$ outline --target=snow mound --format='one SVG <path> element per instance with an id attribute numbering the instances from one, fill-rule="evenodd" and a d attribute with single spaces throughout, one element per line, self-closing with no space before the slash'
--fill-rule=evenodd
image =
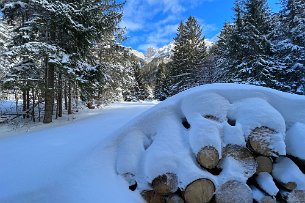
<path id="1" fill-rule="evenodd" d="M 205 179 L 212 181 L 215 186 L 215 195 L 227 181 L 236 181 L 249 191 L 253 191 L 254 198 L 259 199 L 268 198 L 273 199 L 279 191 L 273 179 L 275 177 L 284 182 L 293 181 L 298 184 L 297 189 L 304 190 L 304 174 L 299 170 L 297 176 L 288 176 L 287 168 L 294 170 L 294 166 L 284 159 L 276 157 L 286 155 L 286 144 L 288 153 L 298 158 L 305 158 L 304 144 L 305 114 L 305 97 L 281 92 L 266 88 L 256 86 L 232 84 L 215 84 L 197 87 L 181 93 L 166 100 L 133 120 L 120 130 L 117 145 L 116 171 L 121 175 L 131 184 L 136 184 L 138 191 L 147 191 L 154 190 L 153 182 L 157 177 L 167 174 L 175 174 L 177 178 L 177 188 L 182 191 L 196 180 Z M 241 154 L 232 156 L 223 154 L 224 148 L 235 145 L 249 151 L 253 154 L 253 158 L 259 155 L 268 156 L 278 159 L 274 166 L 273 174 L 263 173 L 253 176 L 257 184 L 248 186 L 248 180 L 252 173 L 245 176 L 245 171 L 255 171 L 257 165 L 252 162 L 246 167 L 248 160 Z M 198 159 L 198 153 L 207 148 L 212 148 L 216 153 L 216 168 L 205 168 Z M 282 173 L 287 174 L 281 178 Z M 256 189 L 258 184 L 261 188 Z M 301 143 L 297 142 L 302 139 Z"/>

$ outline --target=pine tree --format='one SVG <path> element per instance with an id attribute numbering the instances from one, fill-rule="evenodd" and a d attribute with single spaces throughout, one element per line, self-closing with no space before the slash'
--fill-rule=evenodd
<path id="1" fill-rule="evenodd" d="M 274 58 L 273 45 L 270 40 L 271 32 L 271 15 L 266 0 L 247 0 L 244 7 L 243 16 L 243 23 L 241 41 L 242 46 L 238 55 L 242 60 L 240 64 L 236 64 L 233 68 L 233 81 L 236 82 L 251 84 L 260 85 L 282 90 L 287 90 L 287 86 L 281 82 L 283 80 L 283 76 L 285 72 L 285 67 Z"/>
<path id="2" fill-rule="evenodd" d="M 237 62 L 233 59 L 237 59 L 233 56 L 235 51 L 234 44 L 232 41 L 234 29 L 234 24 L 225 23 L 225 24 L 218 37 L 218 40 L 216 44 L 214 52 L 215 52 L 215 68 L 219 70 L 222 70 L 223 73 L 222 82 L 229 82 L 232 77 L 232 72 L 234 65 Z"/>
<path id="3" fill-rule="evenodd" d="M 287 84 L 290 88 L 290 92 L 301 94 L 305 93 L 305 52 L 305 2 L 297 0 L 285 0 L 287 1 L 282 1 L 283 9 L 279 14 L 275 15 L 274 20 L 274 24 L 273 37 L 275 45 L 276 55 L 279 60 L 287 66 L 286 76 L 284 79 Z"/>
<path id="4" fill-rule="evenodd" d="M 204 59 L 206 55 L 206 49 L 204 39 L 202 36 L 202 30 L 196 19 L 194 17 L 190 16 L 185 24 L 181 22 L 179 26 L 177 31 L 177 35 L 174 40 L 175 47 L 173 52 L 173 56 L 169 74 L 170 78 L 171 87 L 169 94 L 172 95 L 185 90 L 192 87 L 200 84 L 201 80 L 201 76 L 198 74 L 203 65 Z"/>
<path id="5" fill-rule="evenodd" d="M 8 27 L 7 26 L 3 20 L 3 19 L 0 18 L 0 80 L 2 81 L 8 65 L 8 63 L 4 55 L 4 54 L 7 50 L 7 46 L 9 39 Z"/>
<path id="6" fill-rule="evenodd" d="M 69 84 L 74 84 L 76 80 L 82 88 L 86 88 L 90 85 L 83 85 L 84 83 L 88 84 L 90 82 L 82 79 L 88 77 L 85 75 L 93 72 L 92 68 L 96 66 L 92 50 L 97 43 L 105 45 L 115 44 L 116 35 L 118 30 L 117 26 L 122 16 L 120 12 L 123 4 L 117 4 L 115 0 L 104 0 L 97 2 L 93 0 L 85 1 L 42 1 L 38 0 L 20 1 L 7 1 L 3 10 L 7 21 L 9 22 L 21 25 L 16 30 L 17 34 L 14 40 L 15 45 L 10 52 L 17 57 L 26 54 L 26 56 L 23 60 L 32 59 L 41 63 L 41 71 L 45 71 L 45 85 L 44 90 L 45 110 L 44 123 L 48 123 L 52 121 L 53 110 L 55 94 L 55 83 L 57 79 L 60 85 L 62 78 L 62 73 L 69 80 Z M 102 76 L 100 74 L 94 74 L 98 77 Z M 94 70 L 98 73 L 100 71 Z"/>
<path id="7" fill-rule="evenodd" d="M 154 93 L 154 98 L 159 100 L 162 101 L 166 99 L 169 95 L 168 78 L 168 74 L 167 65 L 164 63 L 160 63 L 158 67 L 158 70 L 156 74 L 155 88 Z"/>
<path id="8" fill-rule="evenodd" d="M 140 65 L 138 61 L 134 61 L 133 64 L 133 69 L 135 81 L 135 96 L 137 100 L 144 100 L 148 98 L 149 94 L 146 87 L 142 76 L 141 69 Z"/>

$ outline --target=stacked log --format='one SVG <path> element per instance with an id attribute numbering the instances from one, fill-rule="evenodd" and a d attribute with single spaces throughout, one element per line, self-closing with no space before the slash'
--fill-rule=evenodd
<path id="1" fill-rule="evenodd" d="M 288 158 L 288 155 L 284 157 L 277 157 L 278 153 L 269 142 L 269 138 L 276 134 L 275 130 L 266 127 L 254 128 L 249 136 L 247 146 L 229 145 L 223 147 L 221 157 L 213 146 L 205 146 L 194 158 L 198 165 L 205 172 L 217 169 L 224 170 L 222 162 L 229 158 L 235 160 L 242 169 L 240 173 L 244 179 L 238 180 L 233 178 L 230 180 L 215 182 L 206 178 L 201 178 L 194 180 L 184 188 L 180 187 L 178 174 L 170 173 L 166 173 L 155 178 L 151 183 L 152 190 L 148 191 L 144 191 L 141 193 L 144 199 L 149 203 L 203 203 L 214 202 L 218 203 L 253 202 L 264 203 L 287 202 L 305 202 L 305 176 L 299 168 L 299 163 L 292 159 Z M 296 171 L 300 180 L 292 175 L 291 179 L 288 173 L 292 173 Z M 282 162 L 289 162 L 289 167 L 285 168 L 286 164 Z M 221 176 L 222 172 L 219 173 L 214 177 Z M 281 174 L 285 175 L 282 178 Z"/>

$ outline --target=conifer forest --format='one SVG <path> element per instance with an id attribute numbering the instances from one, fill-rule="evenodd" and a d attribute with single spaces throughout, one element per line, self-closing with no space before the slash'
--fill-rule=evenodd
<path id="1" fill-rule="evenodd" d="M 305 0 L 281 0 L 281 11 L 275 13 L 271 12 L 266 0 L 236 0 L 234 7 L 234 20 L 225 23 L 216 41 L 208 46 L 202 30 L 202 26 L 196 17 L 192 16 L 180 22 L 169 54 L 165 56 L 160 56 L 148 61 L 137 56 L 132 49 L 121 45 L 126 38 L 125 29 L 119 25 L 124 14 L 123 10 L 124 2 L 113 0 L 63 0 L 59 1 L 51 0 L 1 0 L 0 5 L 1 9 L 0 32 L 0 99 L 22 100 L 21 110 L 15 111 L 29 121 L 48 123 L 66 113 L 72 114 L 81 101 L 90 108 L 111 103 L 115 101 L 163 100 L 187 89 L 204 84 L 217 83 L 238 83 L 264 86 L 290 93 L 304 95 L 305 91 Z"/>

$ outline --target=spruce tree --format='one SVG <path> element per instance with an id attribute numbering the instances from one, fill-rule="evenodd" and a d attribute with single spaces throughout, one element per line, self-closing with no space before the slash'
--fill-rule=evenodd
<path id="1" fill-rule="evenodd" d="M 201 82 L 201 77 L 199 73 L 203 65 L 206 54 L 206 48 L 203 35 L 202 37 L 202 30 L 196 19 L 190 15 L 186 23 L 181 22 L 179 26 L 177 31 L 177 35 L 174 39 L 174 43 L 175 47 L 173 51 L 172 63 L 171 63 L 169 76 L 170 76 L 171 89 L 169 93 L 171 96 L 177 93 L 200 84 Z"/>
<path id="2" fill-rule="evenodd" d="M 243 23 L 241 40 L 241 47 L 238 54 L 242 59 L 241 63 L 234 65 L 233 70 L 233 76 L 232 81 L 237 82 L 258 85 L 269 87 L 282 90 L 287 90 L 287 86 L 282 83 L 285 68 L 282 64 L 277 62 L 274 57 L 273 45 L 271 41 L 271 14 L 268 6 L 266 0 L 246 0 L 243 13 Z"/>
<path id="3" fill-rule="evenodd" d="M 284 80 L 290 88 L 290 92 L 301 94 L 304 94 L 305 89 L 304 85 L 305 77 L 305 2 L 298 0 L 285 0 L 287 1 L 282 1 L 283 9 L 279 14 L 275 15 L 274 19 L 274 23 L 273 38 L 275 45 L 275 49 L 277 58 L 287 67 L 286 75 Z"/>
<path id="4" fill-rule="evenodd" d="M 83 79 L 93 72 L 99 77 L 101 76 L 96 68 L 101 66 L 96 66 L 93 54 L 93 49 L 96 44 L 100 43 L 106 47 L 115 44 L 116 34 L 118 30 L 117 26 L 122 16 L 120 12 L 123 4 L 119 4 L 114 0 L 104 0 L 97 2 L 93 0 L 85 1 L 38 1 L 34 0 L 24 1 L 18 1 L 12 0 L 5 3 L 3 11 L 8 22 L 21 25 L 16 30 L 17 35 L 14 39 L 14 45 L 11 52 L 16 57 L 26 54 L 26 58 L 23 60 L 31 59 L 38 61 L 41 66 L 41 71 L 45 71 L 44 76 L 45 107 L 44 123 L 48 123 L 52 121 L 53 110 L 55 94 L 55 80 L 62 80 L 62 73 L 69 80 L 69 84 L 79 83 L 80 86 L 84 88 L 90 87 L 89 81 Z"/>
<path id="5" fill-rule="evenodd" d="M 8 51 L 8 46 L 10 42 L 12 37 L 10 32 L 12 28 L 0 17 L 0 81 L 3 81 L 3 78 L 6 72 L 8 71 L 10 63 L 9 62 L 7 58 L 5 53 Z"/>
<path id="6" fill-rule="evenodd" d="M 158 67 L 157 74 L 156 72 L 156 77 L 154 93 L 154 98 L 159 100 L 162 101 L 166 99 L 169 95 L 168 79 L 168 75 L 167 66 L 165 63 L 160 63 Z"/>

